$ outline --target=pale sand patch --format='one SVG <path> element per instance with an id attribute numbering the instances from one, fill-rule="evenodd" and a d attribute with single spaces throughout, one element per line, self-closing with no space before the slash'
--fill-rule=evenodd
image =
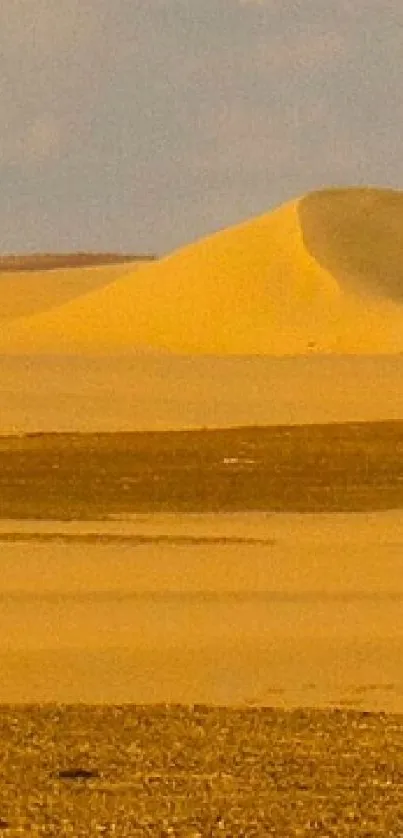
<path id="1" fill-rule="evenodd" d="M 134 516 L 131 520 L 65 525 L 48 522 L 1 522 L 0 644 L 3 678 L 0 687 L 0 701 L 92 701 L 258 703 L 280 706 L 341 704 L 403 711 L 403 684 L 400 664 L 403 653 L 403 512 L 362 515 L 194 515 Z M 98 532 L 112 536 L 117 533 L 148 535 L 150 543 L 137 545 L 109 543 L 85 545 L 74 542 L 74 535 Z M 1 543 L 3 533 L 65 533 L 65 543 Z M 211 544 L 211 536 L 245 538 L 245 543 Z M 177 538 L 186 534 L 197 541 L 182 546 Z M 267 544 L 253 544 L 252 538 L 267 539 Z M 151 542 L 163 534 L 172 540 Z"/>

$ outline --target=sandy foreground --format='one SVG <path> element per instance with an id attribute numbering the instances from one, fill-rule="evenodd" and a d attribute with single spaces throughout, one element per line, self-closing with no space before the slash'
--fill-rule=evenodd
<path id="1" fill-rule="evenodd" d="M 289 838 L 296 836 L 349 836 L 401 838 L 403 827 L 401 788 L 403 777 L 403 728 L 401 716 L 357 713 L 344 710 L 298 710 L 290 712 L 268 708 L 241 709 L 198 705 L 138 707 L 134 706 L 102 707 L 52 705 L 44 706 L 0 706 L 0 812 L 2 829 L 7 835 L 36 834 L 60 836 L 198 836 L 243 836 Z"/>
<path id="2" fill-rule="evenodd" d="M 367 513 L 297 514 L 246 513 L 230 514 L 144 514 L 103 521 L 0 520 L 0 645 L 0 828 L 6 835 L 83 836 L 156 836 L 245 838 L 330 836 L 399 838 L 403 833 L 403 707 L 402 654 L 403 511 Z"/>
<path id="3" fill-rule="evenodd" d="M 403 654 L 403 512 L 303 515 L 256 513 L 209 515 L 136 515 L 130 520 L 72 522 L 0 521 L 1 578 L 0 585 L 0 658 L 3 677 L 0 686 L 1 702 L 47 701 L 76 702 L 205 702 L 219 704 L 295 706 L 340 706 L 403 712 L 402 658 Z"/>
<path id="4" fill-rule="evenodd" d="M 204 447 L 195 450 L 181 434 L 176 445 L 126 435 L 3 437 L 1 441 L 0 546 L 0 828 L 7 834 L 153 836 L 366 836 L 400 838 L 403 833 L 402 787 L 403 687 L 403 512 L 401 508 L 401 424 L 256 431 L 203 434 Z M 181 511 L 187 486 L 204 487 L 196 503 L 233 506 L 233 511 Z M 258 511 L 236 510 L 241 486 L 262 497 L 267 508 Z M 146 490 L 146 504 L 141 511 L 136 506 Z M 295 512 L 302 493 L 305 513 Z"/>

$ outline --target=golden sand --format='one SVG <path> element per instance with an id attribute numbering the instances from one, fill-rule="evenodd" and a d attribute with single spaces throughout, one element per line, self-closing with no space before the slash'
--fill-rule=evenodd
<path id="1" fill-rule="evenodd" d="M 68 267 L 49 269 L 2 271 L 0 266 L 0 322 L 33 315 L 59 307 L 72 299 L 77 299 L 86 294 L 113 282 L 137 268 L 133 263 L 123 263 L 119 264 L 95 265 L 80 267 Z"/>
<path id="2" fill-rule="evenodd" d="M 397 227 L 402 213 L 403 195 L 385 190 L 329 190 L 293 201 L 276 210 L 205 238 L 133 273 L 120 277 L 83 297 L 79 296 L 51 311 L 20 319 L 2 331 L 0 350 L 15 352 L 111 352 L 146 347 L 180 353 L 297 355 L 311 353 L 394 353 L 403 351 L 403 305 L 396 291 L 396 282 L 388 276 L 383 283 L 383 268 L 387 261 L 387 250 L 394 238 L 390 231 Z M 351 237 L 346 230 L 345 217 L 351 221 Z M 372 259 L 364 258 L 369 246 L 373 248 Z M 357 252 L 361 257 L 357 282 Z M 395 252 L 393 264 L 399 263 Z"/>

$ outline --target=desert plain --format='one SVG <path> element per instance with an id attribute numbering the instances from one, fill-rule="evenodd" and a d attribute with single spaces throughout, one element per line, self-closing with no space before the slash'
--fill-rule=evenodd
<path id="1" fill-rule="evenodd" d="M 403 645 L 403 266 L 400 247 L 402 196 L 392 189 L 318 192 L 161 259 L 81 264 L 7 264 L 0 280 L 0 498 L 1 824 L 9 834 L 89 835 L 368 836 L 403 835 L 402 781 Z"/>

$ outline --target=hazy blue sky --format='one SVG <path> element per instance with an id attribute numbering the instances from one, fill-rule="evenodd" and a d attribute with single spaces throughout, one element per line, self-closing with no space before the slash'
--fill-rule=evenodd
<path id="1" fill-rule="evenodd" d="M 166 251 L 253 214 L 263 212 L 306 190 L 332 184 L 374 184 L 403 188 L 403 0 L 56 0 L 2 0 L 0 11 L 0 251 L 111 249 Z"/>

